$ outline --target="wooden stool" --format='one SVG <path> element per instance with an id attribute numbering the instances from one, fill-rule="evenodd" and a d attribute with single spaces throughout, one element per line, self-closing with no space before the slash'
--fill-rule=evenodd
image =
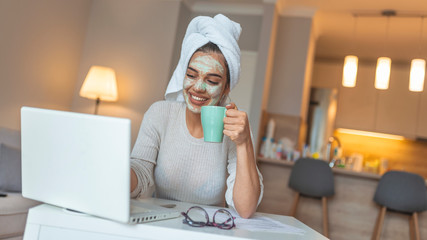
<path id="1" fill-rule="evenodd" d="M 332 171 L 327 162 L 309 158 L 298 159 L 292 169 L 289 181 L 289 187 L 296 191 L 293 204 L 290 213 L 291 216 L 295 217 L 300 196 L 304 196 L 317 198 L 321 198 L 322 202 L 323 216 L 323 234 L 329 238 L 328 218 L 327 197 L 334 196 L 334 180 Z"/>
<path id="2" fill-rule="evenodd" d="M 427 210 L 427 204 L 426 185 L 424 179 L 420 176 L 416 174 L 400 171 L 390 171 L 383 175 L 380 180 L 377 187 L 374 198 L 374 201 L 381 206 L 380 212 L 379 212 L 372 237 L 373 240 L 379 240 L 381 235 L 384 218 L 388 209 L 412 215 L 410 219 L 410 233 L 411 239 L 415 239 L 420 240 L 420 235 L 418 223 L 418 213 Z"/>

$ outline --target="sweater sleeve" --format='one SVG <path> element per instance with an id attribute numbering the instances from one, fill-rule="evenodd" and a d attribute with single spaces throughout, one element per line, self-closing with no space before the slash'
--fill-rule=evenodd
<path id="1" fill-rule="evenodd" d="M 235 208 L 233 197 L 233 192 L 236 175 L 237 161 L 237 156 L 236 147 L 234 143 L 228 138 L 227 138 L 230 143 L 229 142 L 228 157 L 228 161 L 227 170 L 229 175 L 227 179 L 227 188 L 225 196 L 226 201 L 229 207 Z M 257 206 L 259 205 L 263 197 L 264 186 L 263 183 L 263 178 L 257 166 L 256 165 L 256 169 L 258 174 L 260 186 L 260 195 L 258 201 Z M 252 143 L 253 141 L 252 135 L 251 133 Z M 254 158 L 256 162 L 256 157 L 254 157 Z"/>
<path id="2" fill-rule="evenodd" d="M 138 182 L 136 189 L 131 194 L 131 198 L 140 197 L 143 195 L 147 196 L 153 189 L 154 184 L 153 169 L 156 164 L 158 152 L 160 147 L 161 135 L 160 129 L 162 129 L 160 120 L 162 112 L 161 103 L 157 102 L 150 107 L 144 115 L 140 128 L 136 142 L 130 156 L 131 166 L 137 176 Z"/>

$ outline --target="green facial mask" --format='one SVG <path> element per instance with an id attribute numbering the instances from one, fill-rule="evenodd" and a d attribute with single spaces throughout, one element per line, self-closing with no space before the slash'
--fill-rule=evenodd
<path id="1" fill-rule="evenodd" d="M 190 62 L 189 66 L 197 71 L 198 73 L 196 78 L 185 77 L 183 86 L 184 90 L 184 97 L 188 107 L 191 112 L 200 113 L 200 108 L 192 105 L 187 92 L 191 87 L 194 91 L 204 93 L 210 97 L 210 102 L 206 105 L 216 105 L 220 100 L 223 87 L 223 81 L 216 85 L 210 84 L 208 82 L 207 73 L 220 73 L 223 77 L 224 73 L 224 69 L 222 65 L 214 58 L 210 55 L 206 54 L 197 57 Z"/>

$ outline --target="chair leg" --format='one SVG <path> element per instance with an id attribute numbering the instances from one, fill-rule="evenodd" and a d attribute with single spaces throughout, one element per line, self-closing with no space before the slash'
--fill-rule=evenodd
<path id="1" fill-rule="evenodd" d="M 328 214 L 327 199 L 326 197 L 322 197 L 322 201 L 323 217 L 323 232 L 325 237 L 329 238 L 328 221 Z"/>
<path id="2" fill-rule="evenodd" d="M 296 192 L 294 198 L 294 199 L 290 213 L 290 216 L 295 217 L 298 204 L 299 200 L 300 194 L 299 192 Z"/>
<path id="3" fill-rule="evenodd" d="M 378 215 L 376 223 L 372 237 L 372 240 L 379 240 L 381 235 L 384 218 L 387 208 L 383 206 L 380 211 Z"/>
<path id="4" fill-rule="evenodd" d="M 413 213 L 410 217 L 409 215 L 409 228 L 410 240 L 414 240 L 415 238 L 415 233 L 414 235 L 415 230 L 414 227 L 414 223 L 413 219 L 414 221 Z"/>
<path id="5" fill-rule="evenodd" d="M 410 233 L 411 239 L 413 239 L 420 240 L 420 236 L 418 220 L 418 216 L 417 212 L 414 212 L 411 217 L 410 220 Z"/>

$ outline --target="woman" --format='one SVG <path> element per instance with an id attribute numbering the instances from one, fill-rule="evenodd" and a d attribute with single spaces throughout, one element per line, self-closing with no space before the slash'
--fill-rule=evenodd
<path id="1" fill-rule="evenodd" d="M 254 213 L 262 197 L 262 178 L 256 166 L 248 119 L 246 113 L 238 110 L 234 103 L 228 104 L 224 124 L 224 138 L 222 143 L 208 143 L 203 141 L 203 133 L 200 114 L 202 106 L 223 105 L 230 91 L 237 83 L 240 71 L 240 50 L 237 44 L 241 29 L 239 25 L 221 14 L 213 17 L 197 17 L 190 22 L 184 39 L 180 60 L 167 89 L 165 96 L 168 101 L 155 102 L 145 114 L 138 137 L 131 155 L 131 196 L 137 197 L 148 192 L 150 187 L 155 186 L 156 197 L 210 205 L 222 205 L 225 199 L 229 207 L 233 207 L 242 217 L 247 218 Z"/>

